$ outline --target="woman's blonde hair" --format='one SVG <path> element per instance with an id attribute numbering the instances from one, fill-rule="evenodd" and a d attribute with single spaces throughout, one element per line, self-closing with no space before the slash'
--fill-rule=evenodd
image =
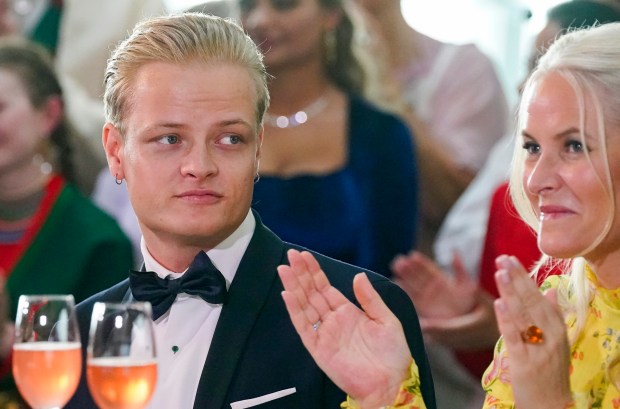
<path id="1" fill-rule="evenodd" d="M 207 64 L 235 64 L 246 68 L 254 81 L 257 99 L 256 106 L 256 124 L 258 129 L 262 123 L 263 116 L 269 106 L 269 95 L 267 87 L 267 75 L 263 61 L 262 55 L 254 43 L 234 21 L 201 13 L 184 13 L 149 19 L 138 23 L 128 38 L 121 42 L 113 52 L 108 62 L 105 77 L 104 103 L 106 119 L 123 132 L 123 115 L 130 109 L 132 88 L 132 81 L 138 69 L 149 62 L 163 62 L 182 64 L 195 61 Z"/>
<path id="2" fill-rule="evenodd" d="M 579 118 L 582 141 L 586 147 L 584 131 L 586 103 L 591 104 L 599 131 L 597 135 L 605 163 L 603 175 L 598 175 L 599 181 L 607 193 L 609 204 L 609 211 L 606 217 L 605 228 L 600 233 L 595 241 L 573 258 L 565 261 L 570 265 L 571 282 L 569 292 L 574 295 L 576 302 L 569 304 L 564 300 L 559 300 L 576 319 L 575 331 L 570 335 L 573 342 L 578 338 L 587 318 L 588 306 L 592 296 L 592 289 L 586 278 L 586 263 L 582 256 L 598 246 L 607 235 L 616 217 L 617 209 L 606 147 L 607 132 L 610 128 L 620 130 L 620 23 L 610 23 L 598 27 L 584 28 L 569 32 L 555 41 L 541 58 L 537 66 L 526 83 L 520 105 L 512 172 L 510 182 L 511 197 L 520 216 L 534 229 L 538 231 L 539 222 L 530 202 L 527 197 L 523 180 L 524 165 L 526 152 L 523 148 L 523 138 L 520 132 L 524 127 L 528 97 L 542 77 L 552 73 L 562 76 L 573 88 L 579 109 Z M 551 258 L 544 255 L 534 272 Z"/>

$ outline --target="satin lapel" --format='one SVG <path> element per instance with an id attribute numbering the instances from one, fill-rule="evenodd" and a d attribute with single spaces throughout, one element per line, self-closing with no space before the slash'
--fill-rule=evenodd
<path id="1" fill-rule="evenodd" d="M 193 409 L 221 409 L 241 354 L 262 306 L 268 297 L 273 284 L 277 277 L 277 267 L 282 261 L 284 254 L 283 242 L 269 230 L 264 227 L 255 212 L 257 222 L 255 232 L 236 274 L 229 291 L 229 300 L 222 310 L 214 335 L 201 377 Z"/>

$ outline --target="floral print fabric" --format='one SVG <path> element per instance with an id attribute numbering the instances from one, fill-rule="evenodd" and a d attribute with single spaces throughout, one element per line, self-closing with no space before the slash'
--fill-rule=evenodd
<path id="1" fill-rule="evenodd" d="M 422 396 L 420 385 L 420 381 L 417 364 L 412 360 L 409 370 L 409 378 L 401 384 L 401 388 L 393 405 L 382 408 L 380 409 L 426 409 Z M 360 407 L 355 400 L 350 397 L 347 397 L 347 401 L 341 404 L 341 409 L 360 409 Z"/>
<path id="2" fill-rule="evenodd" d="M 610 290 L 599 286 L 595 275 L 588 267 L 587 276 L 595 293 L 590 303 L 588 316 L 584 329 L 571 347 L 570 379 L 573 396 L 573 404 L 568 408 L 581 409 L 620 409 L 620 289 Z M 499 339 L 495 349 L 494 360 L 483 376 L 482 385 L 486 393 L 486 397 L 483 409 L 517 409 L 514 403 L 509 374 L 510 359 L 504 347 L 502 339 Z M 553 287 L 567 295 L 570 302 L 574 296 L 569 288 L 569 276 L 551 276 L 540 286 L 543 292 Z M 574 314 L 565 314 L 569 334 L 575 324 Z"/>

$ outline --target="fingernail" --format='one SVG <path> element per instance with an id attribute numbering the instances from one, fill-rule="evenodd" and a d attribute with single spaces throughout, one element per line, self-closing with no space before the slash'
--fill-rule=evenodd
<path id="1" fill-rule="evenodd" d="M 506 284 L 510 282 L 510 277 L 507 270 L 503 269 L 501 269 L 496 272 L 496 280 L 497 280 L 502 283 Z"/>
<path id="2" fill-rule="evenodd" d="M 500 298 L 499 298 L 494 301 L 494 303 L 495 307 L 498 312 L 503 313 L 506 311 L 506 307 L 502 299 Z"/>
<path id="3" fill-rule="evenodd" d="M 515 256 L 511 256 L 508 258 L 508 262 L 510 266 L 511 267 L 517 267 L 519 265 L 519 261 Z"/>
<path id="4" fill-rule="evenodd" d="M 510 267 L 510 258 L 506 255 L 502 255 L 498 257 L 497 257 L 495 261 L 496 263 L 496 267 L 499 269 L 505 269 Z"/>

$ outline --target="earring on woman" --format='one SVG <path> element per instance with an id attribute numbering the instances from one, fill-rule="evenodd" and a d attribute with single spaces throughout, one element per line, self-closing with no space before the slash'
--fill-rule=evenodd
<path id="1" fill-rule="evenodd" d="M 328 65 L 332 65 L 336 63 L 337 57 L 337 46 L 336 29 L 327 31 L 323 35 L 323 41 L 324 53 L 325 59 Z"/>
<path id="2" fill-rule="evenodd" d="M 118 174 L 116 174 L 115 177 L 115 182 L 117 185 L 121 185 L 123 181 L 123 179 L 118 179 Z"/>
<path id="3" fill-rule="evenodd" d="M 254 184 L 255 184 L 260 180 L 260 176 L 258 172 L 258 170 L 254 178 Z"/>
<path id="4" fill-rule="evenodd" d="M 48 175 L 53 172 L 53 167 L 51 163 L 48 162 L 42 154 L 36 154 L 33 160 L 39 167 L 42 174 Z"/>

